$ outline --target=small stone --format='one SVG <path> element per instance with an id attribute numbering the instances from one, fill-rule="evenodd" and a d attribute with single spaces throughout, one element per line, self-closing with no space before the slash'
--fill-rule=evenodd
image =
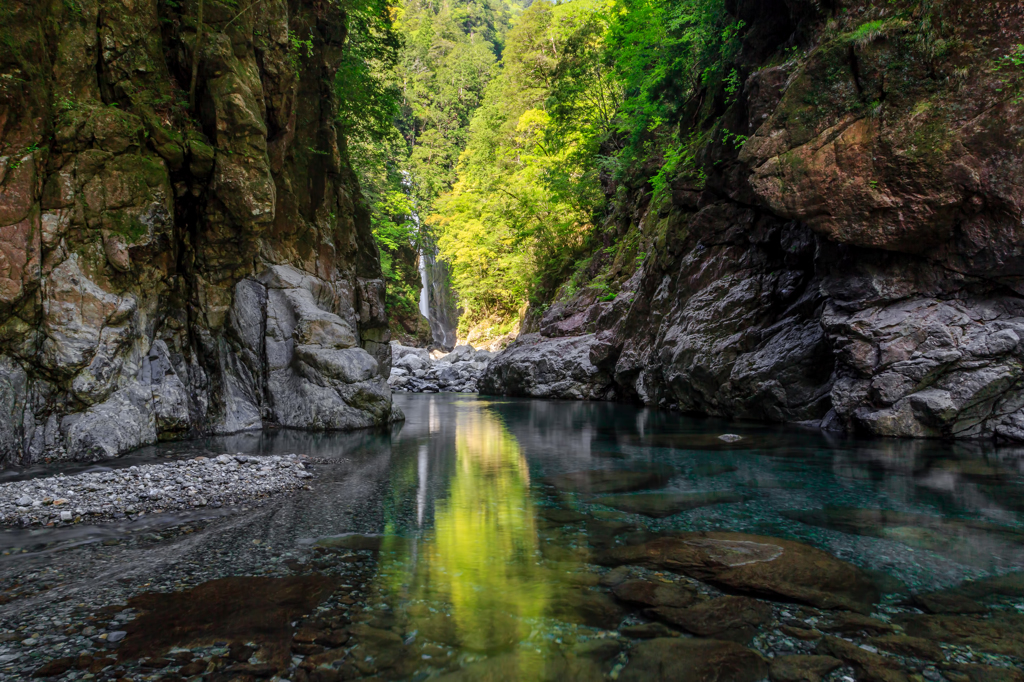
<path id="1" fill-rule="evenodd" d="M 106 638 L 107 642 L 114 643 L 122 641 L 125 637 L 127 633 L 126 631 L 113 631 L 108 634 Z"/>
<path id="2" fill-rule="evenodd" d="M 741 435 L 728 433 L 719 436 L 718 439 L 724 442 L 729 443 L 733 443 L 743 439 Z"/>

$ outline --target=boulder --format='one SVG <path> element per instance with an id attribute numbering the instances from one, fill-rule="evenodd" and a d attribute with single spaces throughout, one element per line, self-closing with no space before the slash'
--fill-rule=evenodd
<path id="1" fill-rule="evenodd" d="M 747 644 L 752 640 L 758 628 L 770 622 L 772 615 L 772 609 L 768 604 L 748 597 L 725 596 L 685 608 L 662 606 L 647 610 L 648 614 L 694 635 L 734 641 Z"/>
<path id="2" fill-rule="evenodd" d="M 878 592 L 868 576 L 861 570 L 822 551 L 794 541 L 739 533 L 687 533 L 609 550 L 596 558 L 598 562 L 607 565 L 639 565 L 658 570 L 668 570 L 687 575 L 727 589 L 765 597 L 805 603 L 821 608 L 841 608 L 869 614 L 878 599 Z"/>

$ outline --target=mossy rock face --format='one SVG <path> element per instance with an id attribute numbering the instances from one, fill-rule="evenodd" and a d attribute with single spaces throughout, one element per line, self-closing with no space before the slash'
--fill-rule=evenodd
<path id="1" fill-rule="evenodd" d="M 192 70 L 195 4 L 138 0 L 128 10 L 106 0 L 22 3 L 13 11 L 0 8 L 0 42 L 15 49 L 0 51 L 0 98 L 7 105 L 0 137 L 0 157 L 17 159 L 0 165 L 0 251 L 0 358 L 26 357 L 26 372 L 40 379 L 38 415 L 18 413 L 19 434 L 0 443 L 0 466 L 31 463 L 36 458 L 69 459 L 100 451 L 112 456 L 159 438 L 258 427 L 264 418 L 296 427 L 349 428 L 385 423 L 395 417 L 380 369 L 358 389 L 339 379 L 334 387 L 312 386 L 305 377 L 282 382 L 274 402 L 288 405 L 288 414 L 255 403 L 268 392 L 266 370 L 254 364 L 264 343 L 255 331 L 267 327 L 267 305 L 253 279 L 275 265 L 295 266 L 312 280 L 299 288 L 315 296 L 305 316 L 340 315 L 365 337 L 353 342 L 374 350 L 375 367 L 386 368 L 390 336 L 383 310 L 384 289 L 364 292 L 356 313 L 357 277 L 373 282 L 382 277 L 367 210 L 337 140 L 333 79 L 342 54 L 332 42 L 345 32 L 346 16 L 334 5 L 315 9 L 307 2 L 273 3 L 228 25 L 241 9 L 232 2 L 206 2 L 207 38 L 197 58 L 196 104 L 186 107 Z M 62 426 L 117 412 L 110 386 L 127 396 L 150 396 L 131 412 L 120 440 L 89 430 L 100 442 L 51 436 Z M 254 38 L 297 26 L 309 27 L 310 55 L 294 69 L 288 62 L 289 45 Z M 139 317 L 114 333 L 110 320 L 69 303 L 76 300 L 124 306 Z M 330 417 L 321 419 L 315 407 L 331 403 Z M 75 350 L 69 362 L 54 347 Z M 29 443 L 45 443 L 38 452 L 24 449 Z M 0 405 L 0 423 L 10 417 Z"/>

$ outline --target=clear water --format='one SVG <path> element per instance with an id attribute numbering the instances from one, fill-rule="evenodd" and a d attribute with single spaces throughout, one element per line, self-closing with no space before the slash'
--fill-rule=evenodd
<path id="1" fill-rule="evenodd" d="M 707 530 L 736 531 L 801 540 L 869 571 L 886 594 L 880 609 L 901 604 L 910 594 L 947 588 L 963 581 L 1022 570 L 1024 561 L 1024 449 L 922 441 L 855 441 L 799 429 L 691 418 L 615 404 L 497 399 L 451 394 L 401 394 L 394 398 L 408 418 L 389 433 L 317 434 L 288 431 L 248 434 L 152 448 L 135 457 L 145 459 L 206 453 L 306 454 L 315 460 L 313 489 L 236 508 L 99 527 L 2 532 L 1 593 L 9 595 L 0 626 L 6 630 L 74 620 L 91 609 L 125 602 L 141 592 L 177 592 L 225 576 L 333 575 L 346 587 L 326 601 L 319 610 L 399 633 L 406 647 L 431 647 L 414 662 L 388 668 L 391 679 L 424 679 L 486 656 L 496 641 L 515 640 L 518 652 L 543 657 L 550 648 L 608 636 L 615 627 L 600 610 L 605 603 L 567 605 L 565 595 L 574 590 L 601 590 L 595 584 L 608 571 L 590 560 L 603 549 L 678 531 Z M 654 505 L 686 493 L 712 493 L 707 504 L 661 517 L 628 512 L 631 495 Z M 599 479 L 606 489 L 638 472 L 659 472 L 655 488 L 613 493 L 594 492 L 577 473 L 594 470 L 622 472 Z M 39 654 L 45 658 L 88 643 L 73 635 Z M 645 622 L 644 614 L 625 609 L 625 625 Z M 17 659 L 6 668 L 9 676 L 19 672 Z M 735 443 L 720 439 L 723 433 L 740 435 Z"/>

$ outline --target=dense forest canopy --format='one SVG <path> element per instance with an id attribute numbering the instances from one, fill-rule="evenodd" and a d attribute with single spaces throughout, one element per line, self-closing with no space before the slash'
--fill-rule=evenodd
<path id="1" fill-rule="evenodd" d="M 394 309 L 414 310 L 416 293 L 410 259 L 397 258 L 400 249 L 428 243 L 448 265 L 462 311 L 460 335 L 476 324 L 506 331 L 532 302 L 535 310 L 587 287 L 609 301 L 646 256 L 633 218 L 613 215 L 627 204 L 664 200 L 673 185 L 700 191 L 711 168 L 705 157 L 710 144 L 737 154 L 749 131 L 731 130 L 729 112 L 749 71 L 740 54 L 743 35 L 750 27 L 727 11 L 726 0 L 537 0 L 524 6 L 502 0 L 411 1 L 392 7 L 384 0 L 353 0 L 352 19 L 362 26 L 338 85 L 352 91 L 345 113 L 353 160 L 373 207 L 375 232 L 390 285 L 389 300 Z M 940 12 L 927 3 L 889 3 L 854 18 L 835 8 L 830 31 L 864 41 L 894 31 L 912 31 L 928 49 L 949 49 L 937 35 Z M 811 46 L 799 44 L 799 31 L 772 58 L 777 64 L 797 58 Z M 999 63 L 1002 67 L 1019 68 L 1024 46 Z"/>

